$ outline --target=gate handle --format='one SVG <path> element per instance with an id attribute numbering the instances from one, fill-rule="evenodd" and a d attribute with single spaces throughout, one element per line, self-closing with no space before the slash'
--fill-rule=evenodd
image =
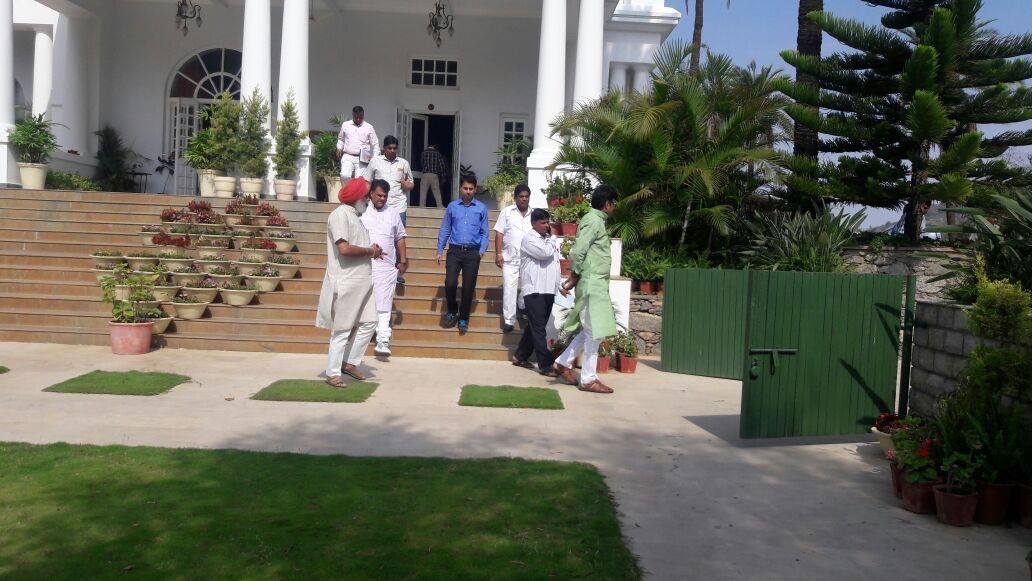
<path id="1" fill-rule="evenodd" d="M 779 354 L 796 354 L 799 349 L 777 348 L 750 348 L 750 354 L 769 354 L 771 357 L 771 361 L 772 365 L 771 372 L 772 375 L 776 373 L 779 362 Z"/>

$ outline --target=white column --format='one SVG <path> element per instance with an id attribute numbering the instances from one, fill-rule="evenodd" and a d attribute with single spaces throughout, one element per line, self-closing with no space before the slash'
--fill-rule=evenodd
<path id="1" fill-rule="evenodd" d="M 34 116 L 44 114 L 50 117 L 49 112 L 53 82 L 53 40 L 49 31 L 37 30 L 35 34 L 33 70 L 33 81 L 31 111 Z"/>
<path id="2" fill-rule="evenodd" d="M 566 0 L 542 0 L 541 28 L 534 128 L 534 148 L 528 159 L 528 184 L 531 190 L 531 208 L 546 207 L 547 203 L 543 190 L 547 185 L 545 168 L 553 162 L 560 144 L 550 136 L 550 123 L 563 112 L 565 107 L 566 17 Z"/>
<path id="3" fill-rule="evenodd" d="M 627 89 L 627 74 L 629 66 L 625 63 L 612 62 L 610 66 L 611 77 L 610 80 L 610 89 L 624 91 Z"/>
<path id="4" fill-rule="evenodd" d="M 255 88 L 271 104 L 271 11 L 270 0 L 245 0 L 242 43 L 241 99 L 250 98 Z M 266 180 L 266 193 L 272 193 L 273 170 L 270 163 L 270 170 Z"/>
<path id="5" fill-rule="evenodd" d="M 633 66 L 633 86 L 636 91 L 640 92 L 644 92 L 648 89 L 650 81 L 650 72 L 653 65 L 645 64 L 637 64 Z"/>
<path id="6" fill-rule="evenodd" d="M 282 117 L 282 107 L 292 89 L 301 131 L 305 136 L 302 142 L 302 154 L 298 164 L 298 174 L 299 178 L 297 192 L 298 199 L 309 199 L 313 197 L 314 191 L 311 169 L 311 152 L 310 141 L 307 135 L 309 128 L 309 4 L 307 0 L 285 0 L 283 11 L 283 23 L 281 43 L 279 86 L 277 92 L 277 100 L 279 108 L 278 119 Z"/>
<path id="7" fill-rule="evenodd" d="M 15 118 L 14 113 L 13 33 L 13 0 L 0 0 L 0 187 L 12 186 L 20 181 L 13 150 L 9 146 L 9 132 L 13 127 Z"/>
<path id="8" fill-rule="evenodd" d="M 604 22 L 604 0 L 581 0 L 579 14 L 573 102 L 577 104 L 596 99 L 601 95 L 603 86 L 603 44 Z"/>

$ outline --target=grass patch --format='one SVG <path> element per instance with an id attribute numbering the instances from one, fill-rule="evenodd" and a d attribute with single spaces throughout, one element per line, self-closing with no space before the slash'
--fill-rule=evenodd
<path id="1" fill-rule="evenodd" d="M 545 578 L 638 579 L 642 573 L 620 534 L 615 510 L 601 475 L 590 465 L 502 458 L 465 460 L 328 456 L 110 446 L 0 444 L 5 476 L 0 479 L 0 578 L 114 578 L 128 573 L 146 578 L 160 578 L 511 579 Z"/>
<path id="2" fill-rule="evenodd" d="M 320 380 L 279 380 L 264 388 L 252 397 L 253 400 L 273 401 L 359 403 L 366 401 L 379 385 L 376 383 L 363 381 L 349 383 L 346 389 L 333 387 Z"/>
<path id="3" fill-rule="evenodd" d="M 0 374 L 4 374 L 9 372 L 10 370 L 8 367 L 4 366 L 0 366 Z"/>
<path id="4" fill-rule="evenodd" d="M 44 391 L 50 392 L 65 393 L 151 396 L 161 394 L 180 384 L 190 381 L 189 377 L 170 373 L 133 371 L 123 372 L 94 371 L 48 387 Z"/>
<path id="5" fill-rule="evenodd" d="M 462 388 L 459 405 L 464 406 L 518 408 L 547 409 L 564 409 L 562 401 L 556 389 L 547 388 L 504 386 L 467 385 Z"/>

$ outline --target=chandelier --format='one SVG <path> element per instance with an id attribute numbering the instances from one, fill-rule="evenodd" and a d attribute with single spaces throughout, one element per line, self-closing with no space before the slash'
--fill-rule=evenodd
<path id="1" fill-rule="evenodd" d="M 196 20 L 196 26 L 199 28 L 202 24 L 201 12 L 202 8 L 196 4 L 193 0 L 178 0 L 177 9 L 175 18 L 177 29 L 181 29 L 184 36 L 188 35 L 188 25 L 190 20 Z"/>
<path id="2" fill-rule="evenodd" d="M 454 36 L 454 26 L 453 28 L 454 14 L 446 7 L 446 0 L 436 0 L 433 12 L 429 13 L 427 30 L 429 35 L 433 38 L 436 43 L 437 47 L 441 47 L 441 32 L 447 29 L 450 36 Z"/>

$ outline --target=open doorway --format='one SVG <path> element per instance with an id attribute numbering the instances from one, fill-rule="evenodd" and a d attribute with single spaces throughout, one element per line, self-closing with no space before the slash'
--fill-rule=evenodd
<path id="1" fill-rule="evenodd" d="M 453 114 L 431 114 L 411 113 L 409 117 L 408 159 L 412 165 L 415 179 L 415 187 L 410 194 L 410 205 L 414 206 L 418 203 L 423 171 L 422 156 L 428 145 L 435 144 L 445 159 L 449 172 L 447 178 L 442 177 L 440 185 L 444 200 L 435 192 L 428 192 L 426 203 L 428 207 L 442 207 L 451 201 L 458 166 L 456 157 L 457 145 L 457 116 Z"/>

